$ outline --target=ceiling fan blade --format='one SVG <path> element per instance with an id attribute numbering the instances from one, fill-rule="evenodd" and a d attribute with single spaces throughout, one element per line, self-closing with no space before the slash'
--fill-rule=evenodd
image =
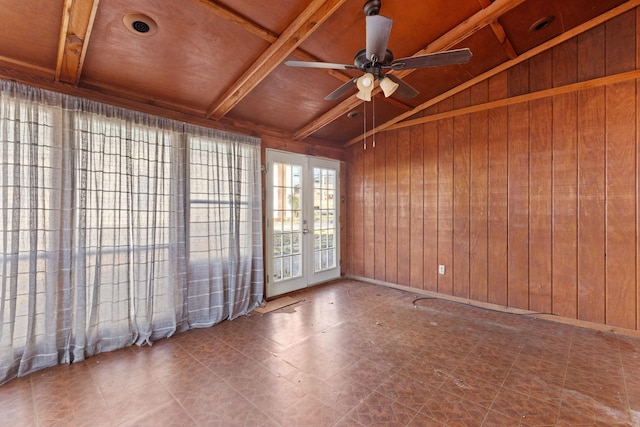
<path id="1" fill-rule="evenodd" d="M 372 15 L 370 16 L 366 16 L 366 58 L 371 61 L 382 62 L 385 58 L 392 25 L 392 20 L 381 15 Z"/>
<path id="2" fill-rule="evenodd" d="M 397 89 L 393 92 L 404 98 L 412 98 L 418 95 L 419 93 L 417 90 L 396 76 L 392 74 L 387 74 L 383 77 L 388 78 L 399 85 Z"/>
<path id="3" fill-rule="evenodd" d="M 309 68 L 334 69 L 338 70 L 357 69 L 354 65 L 343 64 L 322 62 L 302 61 L 286 61 L 285 65 L 292 67 Z"/>
<path id="4" fill-rule="evenodd" d="M 400 70 L 423 68 L 448 65 L 461 64 L 467 63 L 472 58 L 472 52 L 468 48 L 439 52 L 423 55 L 413 57 L 401 58 L 394 61 L 387 67 L 398 71 Z"/>
<path id="5" fill-rule="evenodd" d="M 331 93 L 324 98 L 326 100 L 334 100 L 338 99 L 348 92 L 355 86 L 358 79 L 359 78 L 353 78 L 339 87 Z"/>

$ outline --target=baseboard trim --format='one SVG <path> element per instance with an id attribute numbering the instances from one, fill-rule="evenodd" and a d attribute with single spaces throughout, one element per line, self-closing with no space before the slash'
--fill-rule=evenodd
<path id="1" fill-rule="evenodd" d="M 374 279 L 353 275 L 345 275 L 343 278 L 392 288 L 404 291 L 411 292 L 421 295 L 464 304 L 479 308 L 489 309 L 506 313 L 511 314 L 525 315 L 554 322 L 575 326 L 637 338 L 640 338 L 640 331 L 576 319 L 556 315 L 547 313 L 542 313 L 485 302 L 443 294 L 426 290 Z"/>

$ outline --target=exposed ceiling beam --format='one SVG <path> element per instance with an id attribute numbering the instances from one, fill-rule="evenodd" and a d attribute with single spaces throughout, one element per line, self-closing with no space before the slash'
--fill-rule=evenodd
<path id="1" fill-rule="evenodd" d="M 279 37 L 276 33 L 274 33 L 225 6 L 217 4 L 214 0 L 191 0 L 194 2 L 214 14 L 224 19 L 239 25 L 247 31 L 257 36 L 271 44 L 275 43 Z M 301 60 L 310 61 L 320 61 L 320 59 L 297 47 L 292 53 L 296 57 Z M 322 69 L 339 80 L 345 82 L 351 79 L 350 76 L 337 70 Z"/>
<path id="2" fill-rule="evenodd" d="M 495 21 L 501 16 L 523 3 L 526 0 L 495 0 L 491 5 L 481 10 L 439 38 L 430 43 L 429 45 L 415 54 L 415 56 L 446 50 L 451 48 L 458 44 L 485 27 Z M 413 70 L 405 70 L 395 74 L 401 78 L 405 77 L 413 72 Z"/>
<path id="3" fill-rule="evenodd" d="M 432 42 L 425 48 L 415 53 L 414 56 L 446 50 L 456 45 L 476 32 L 496 21 L 498 17 L 518 6 L 526 0 L 495 0 L 491 5 L 481 10 L 449 31 L 439 38 Z M 359 98 L 351 97 L 319 117 L 299 130 L 294 134 L 294 138 L 298 140 L 304 139 L 335 120 L 362 102 Z M 395 73 L 400 79 L 408 76 L 414 70 L 407 70 Z"/>
<path id="4" fill-rule="evenodd" d="M 311 135 L 320 129 L 329 124 L 358 106 L 363 102 L 355 96 L 351 96 L 343 101 L 335 107 L 325 113 L 294 133 L 294 140 L 301 140 Z"/>
<path id="5" fill-rule="evenodd" d="M 92 29 L 99 0 L 65 0 L 60 34 L 58 46 L 58 52 L 55 76 L 56 81 L 77 85 L 79 81 L 84 63 L 86 52 Z"/>
<path id="6" fill-rule="evenodd" d="M 191 0 L 210 12 L 228 21 L 236 23 L 247 31 L 257 36 L 267 42 L 271 44 L 275 43 L 279 37 L 276 33 L 274 33 L 226 6 L 219 4 L 214 0 Z M 296 48 L 291 54 L 300 60 L 314 62 L 322 62 L 322 60 L 300 48 Z M 329 75 L 344 83 L 352 79 L 351 76 L 338 70 L 328 69 L 316 69 L 319 71 L 324 72 Z M 412 107 L 395 99 L 386 99 L 387 102 L 405 111 L 412 109 Z"/>
<path id="7" fill-rule="evenodd" d="M 468 81 L 463 83 L 448 91 L 422 104 L 411 111 L 404 113 L 349 141 L 344 146 L 345 148 L 358 142 L 364 138 L 378 132 L 386 130 L 436 104 L 502 72 L 533 57 L 573 38 L 616 17 L 640 6 L 640 0 L 628 0 L 628 1 L 582 24 L 577 26 L 554 38 L 526 52 L 514 59 L 501 64 L 490 70 Z"/>
<path id="8" fill-rule="evenodd" d="M 517 57 L 517 53 L 514 48 L 505 31 L 503 26 L 499 23 L 498 19 L 489 24 L 496 37 L 502 46 L 509 59 L 513 59 Z M 491 6 L 491 0 L 478 0 L 481 6 L 484 8 Z"/>
<path id="9" fill-rule="evenodd" d="M 237 24 L 249 32 L 257 36 L 270 43 L 274 43 L 278 40 L 278 35 L 259 25 L 226 6 L 219 4 L 212 0 L 191 0 L 195 3 L 212 13 L 224 19 Z"/>
<path id="10" fill-rule="evenodd" d="M 224 94 L 208 111 L 207 117 L 222 118 L 265 78 L 308 37 L 314 32 L 316 28 L 337 10 L 346 0 L 313 0 L 309 6 L 297 17 L 283 33 L 257 60 Z"/>
<path id="11" fill-rule="evenodd" d="M 498 21 L 493 21 L 490 25 L 499 42 L 500 42 L 505 52 L 510 59 L 515 59 L 518 55 L 514 48 L 503 27 Z"/>
<path id="12" fill-rule="evenodd" d="M 637 79 L 640 78 L 640 70 L 635 70 L 606 76 L 550 88 L 486 102 L 443 112 L 403 121 L 388 127 L 386 130 L 395 130 L 433 122 L 449 118 L 456 117 L 497 108 L 509 106 L 533 101 L 565 94 L 575 93 L 584 90 L 606 86 Z"/>

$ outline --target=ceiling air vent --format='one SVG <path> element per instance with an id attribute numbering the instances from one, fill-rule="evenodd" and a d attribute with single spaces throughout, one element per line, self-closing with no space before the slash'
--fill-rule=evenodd
<path id="1" fill-rule="evenodd" d="M 532 33 L 539 31 L 547 27 L 554 21 L 555 17 L 551 15 L 542 18 L 533 23 L 529 28 L 529 32 Z"/>
<path id="2" fill-rule="evenodd" d="M 146 15 L 139 13 L 127 13 L 123 18 L 123 23 L 126 28 L 132 33 L 138 35 L 146 36 L 150 36 L 154 35 L 157 31 L 157 24 L 153 19 Z"/>

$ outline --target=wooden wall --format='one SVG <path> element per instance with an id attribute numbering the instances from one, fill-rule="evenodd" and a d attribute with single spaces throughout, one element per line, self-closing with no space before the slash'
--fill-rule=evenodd
<path id="1" fill-rule="evenodd" d="M 639 12 L 631 11 L 468 89 L 424 112 L 424 123 L 375 135 L 376 146 L 357 144 L 348 147 L 346 270 L 349 275 L 418 288 L 435 292 L 619 327 L 640 330 L 640 273 L 638 232 L 640 225 L 639 162 L 640 82 L 633 78 L 609 84 L 582 85 L 569 92 L 548 90 L 639 69 Z M 497 107 L 491 101 L 501 100 L 545 90 L 550 95 Z M 469 113 L 454 114 L 458 109 L 488 103 L 487 108 Z M 445 275 L 438 275 L 438 265 L 445 265 Z"/>

